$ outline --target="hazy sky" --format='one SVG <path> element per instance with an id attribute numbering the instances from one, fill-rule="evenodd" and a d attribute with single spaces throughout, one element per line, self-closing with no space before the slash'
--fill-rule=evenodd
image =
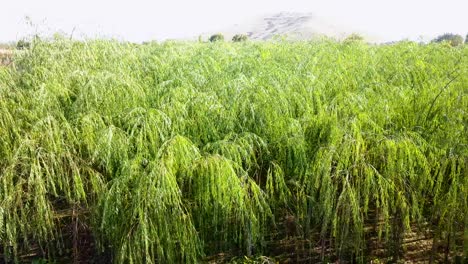
<path id="1" fill-rule="evenodd" d="M 13 41 L 33 32 L 48 33 L 59 31 L 70 33 L 76 28 L 74 36 L 83 36 L 94 37 L 98 36 L 115 37 L 132 41 L 142 41 L 154 39 L 179 38 L 195 36 L 204 32 L 210 32 L 241 23 L 246 19 L 268 13 L 288 11 L 310 12 L 334 24 L 347 26 L 360 31 L 378 35 L 387 40 L 396 40 L 404 38 L 416 39 L 421 35 L 431 37 L 446 32 L 458 33 L 464 36 L 468 33 L 468 0 L 460 0 L 340 0 L 317 1 L 311 0 L 237 0 L 233 1 L 215 0 L 173 0 L 169 1 L 151 0 L 79 0 L 0 0 L 0 41 Z M 35 26 L 26 26 L 25 16 L 30 17 Z"/>

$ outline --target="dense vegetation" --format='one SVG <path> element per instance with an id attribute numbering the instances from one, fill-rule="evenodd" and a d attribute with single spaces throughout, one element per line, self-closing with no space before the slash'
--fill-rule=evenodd
<path id="1" fill-rule="evenodd" d="M 454 47 L 458 46 L 463 45 L 464 40 L 462 36 L 457 34 L 448 33 L 444 33 L 446 34 L 443 34 L 434 39 L 433 42 L 448 42 L 450 45 Z"/>
<path id="2" fill-rule="evenodd" d="M 115 263 L 156 263 L 198 262 L 205 256 L 227 251 L 242 255 L 267 255 L 269 241 L 301 236 L 313 245 L 321 245 L 320 257 L 326 260 L 341 259 L 369 262 L 368 235 L 377 237 L 384 246 L 386 255 L 397 260 L 404 251 L 402 240 L 406 231 L 429 232 L 434 242 L 432 256 L 442 253 L 437 245 L 443 245 L 449 258 L 468 253 L 468 179 L 467 174 L 468 136 L 468 48 L 436 44 L 420 45 L 410 42 L 384 46 L 372 46 L 357 42 L 338 43 L 334 42 L 198 43 L 172 43 L 137 45 L 106 41 L 72 42 L 59 39 L 51 42 L 35 41 L 28 50 L 17 54 L 13 66 L 0 68 L 0 253 L 4 259 L 20 261 L 23 253 L 34 248 L 46 258 L 54 258 L 67 252 L 75 256 L 81 229 L 91 233 L 98 249 L 109 253 Z"/>

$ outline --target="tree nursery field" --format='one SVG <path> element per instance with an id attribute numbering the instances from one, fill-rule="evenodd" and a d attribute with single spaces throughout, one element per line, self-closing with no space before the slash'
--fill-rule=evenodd
<path id="1" fill-rule="evenodd" d="M 78 263 L 182 263 L 219 262 L 280 263 L 284 262 L 325 263 L 329 262 L 352 263 L 465 261 L 468 253 L 468 46 L 452 47 L 443 43 L 421 44 L 403 41 L 392 45 L 369 45 L 358 41 L 340 42 L 326 40 L 289 42 L 285 41 L 226 43 L 174 42 L 135 44 L 106 40 L 73 41 L 58 38 L 50 41 L 35 40 L 26 50 L 14 53 L 12 64 L 0 67 L 0 256 L 3 262 Z M 409 246 L 410 239 L 421 241 Z"/>

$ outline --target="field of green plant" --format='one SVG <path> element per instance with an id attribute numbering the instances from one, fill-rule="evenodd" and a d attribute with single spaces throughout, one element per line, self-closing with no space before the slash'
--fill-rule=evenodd
<path id="1" fill-rule="evenodd" d="M 423 254 L 435 261 L 441 257 L 452 261 L 468 254 L 468 47 L 453 48 L 443 44 L 422 45 L 406 42 L 384 46 L 376 46 L 355 42 L 314 41 L 310 42 L 182 43 L 169 42 L 140 45 L 101 40 L 76 42 L 59 39 L 54 41 L 36 41 L 28 50 L 16 55 L 12 65 L 0 68 L 0 254 L 4 261 L 26 261 L 28 254 L 51 260 L 67 257 L 76 261 L 83 256 L 83 240 L 91 241 L 85 246 L 117 263 L 196 263 L 221 253 L 237 256 L 271 256 L 274 242 L 289 240 L 304 241 L 302 251 L 323 261 L 370 262 L 376 243 L 383 248 L 382 258 L 402 260 L 406 250 L 402 243 L 407 232 L 425 233 L 433 245 Z"/>

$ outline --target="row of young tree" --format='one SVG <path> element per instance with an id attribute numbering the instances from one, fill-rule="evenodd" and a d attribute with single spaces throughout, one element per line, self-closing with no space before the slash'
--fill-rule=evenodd
<path id="1" fill-rule="evenodd" d="M 235 42 L 244 42 L 248 40 L 248 36 L 244 34 L 237 34 L 233 36 L 232 41 Z M 220 33 L 218 33 L 211 36 L 210 35 L 209 41 L 211 42 L 224 41 L 224 35 Z"/>
<path id="2" fill-rule="evenodd" d="M 14 67 L 0 67 L 0 263 L 25 263 L 31 255 L 62 263 L 200 263 L 206 256 L 253 255 L 283 258 L 282 253 L 292 252 L 291 262 L 326 263 L 369 263 L 375 260 L 399 263 L 416 258 L 407 242 L 420 244 L 412 233 L 424 238 L 425 249 L 416 248 L 425 263 L 448 262 L 468 255 L 468 184 L 468 139 L 466 135 L 468 99 L 465 95 L 468 73 L 467 49 L 403 42 L 392 45 L 348 45 L 327 40 L 314 42 L 265 42 L 218 45 L 190 42 L 151 43 L 142 45 L 103 40 L 81 42 L 64 39 L 53 41 L 33 41 L 28 52 L 18 52 Z"/>
<path id="3" fill-rule="evenodd" d="M 464 39 L 461 35 L 457 34 L 449 33 L 445 33 L 440 35 L 432 40 L 431 42 L 437 43 L 446 42 L 450 45 L 454 47 L 462 45 L 468 43 L 468 33 Z M 365 37 L 361 35 L 356 33 L 352 33 L 344 39 L 344 42 L 365 41 Z M 208 38 L 209 42 L 221 42 L 225 40 L 224 34 L 219 33 L 215 33 Z M 249 36 L 245 34 L 237 34 L 232 37 L 232 42 L 244 42 L 249 40 Z M 30 42 L 26 40 L 22 39 L 16 43 L 16 49 L 26 49 L 30 47 Z M 199 41 L 201 41 L 201 37 L 199 37 Z M 37 38 L 37 36 L 34 37 Z"/>
<path id="4" fill-rule="evenodd" d="M 452 46 L 459 46 L 463 44 L 464 43 L 468 43 L 468 35 L 467 33 L 465 40 L 460 34 L 446 33 L 441 35 L 440 35 L 432 40 L 431 42 L 437 42 L 435 43 L 446 42 L 448 43 Z M 364 41 L 365 39 L 364 37 L 358 34 L 354 33 L 345 38 L 345 41 Z M 237 34 L 233 36 L 232 41 L 235 42 L 243 42 L 248 40 L 248 36 L 244 34 Z M 224 35 L 220 33 L 218 33 L 211 36 L 210 35 L 209 41 L 212 42 L 224 41 Z"/>

